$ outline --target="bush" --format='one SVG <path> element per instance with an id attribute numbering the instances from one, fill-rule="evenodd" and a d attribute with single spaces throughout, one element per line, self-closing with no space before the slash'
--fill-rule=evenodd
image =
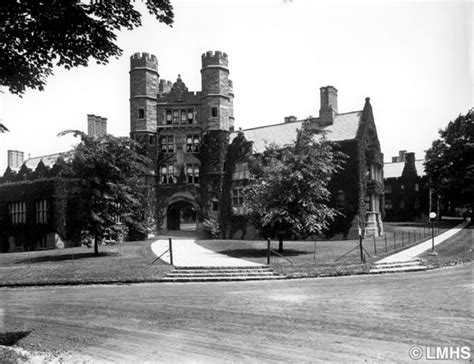
<path id="1" fill-rule="evenodd" d="M 205 218 L 203 222 L 203 229 L 206 236 L 213 239 L 221 237 L 220 236 L 220 228 L 219 224 L 217 220 L 213 218 Z"/>

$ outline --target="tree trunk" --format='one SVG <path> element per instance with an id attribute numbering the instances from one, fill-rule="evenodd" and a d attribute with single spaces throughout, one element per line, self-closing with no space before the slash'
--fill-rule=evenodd
<path id="1" fill-rule="evenodd" d="M 279 238 L 279 246 L 278 250 L 280 254 L 281 253 L 283 252 L 283 240 L 280 236 Z"/>
<path id="2" fill-rule="evenodd" d="M 98 244 L 98 240 L 99 240 L 97 236 L 95 236 L 94 243 L 94 254 L 95 256 L 99 256 Z"/>

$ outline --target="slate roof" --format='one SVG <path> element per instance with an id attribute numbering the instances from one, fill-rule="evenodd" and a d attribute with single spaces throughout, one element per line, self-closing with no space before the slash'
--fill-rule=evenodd
<path id="1" fill-rule="evenodd" d="M 384 166 L 384 178 L 396 178 L 401 177 L 405 163 L 403 162 L 397 162 L 393 163 L 385 163 Z M 418 176 L 422 176 L 426 175 L 423 164 L 425 159 L 415 160 L 415 165 L 417 172 Z"/>
<path id="2" fill-rule="evenodd" d="M 42 160 L 46 167 L 52 167 L 60 156 L 65 160 L 69 160 L 72 156 L 73 152 L 69 151 L 67 152 L 55 153 L 53 154 L 35 157 L 27 159 L 24 163 L 30 169 L 34 171 L 37 167 L 37 166 L 41 160 Z M 21 168 L 17 168 L 18 171 Z"/>
<path id="3" fill-rule="evenodd" d="M 299 121 L 277 124 L 241 130 L 244 134 L 246 139 L 253 142 L 254 152 L 259 153 L 263 152 L 266 146 L 274 143 L 280 146 L 284 146 L 294 143 L 296 136 L 296 130 L 301 129 L 304 119 Z M 336 115 L 333 124 L 322 128 L 327 132 L 326 137 L 332 141 L 339 141 L 355 139 L 359 128 L 362 111 L 357 111 Z M 238 132 L 231 133 L 231 141 L 236 137 Z"/>

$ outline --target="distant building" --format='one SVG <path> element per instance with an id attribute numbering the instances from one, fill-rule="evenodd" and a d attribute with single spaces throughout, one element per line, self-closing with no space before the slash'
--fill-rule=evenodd
<path id="1" fill-rule="evenodd" d="M 407 153 L 406 150 L 402 150 L 397 157 L 392 157 L 392 162 L 384 164 L 385 205 L 385 221 L 405 221 L 426 220 L 430 207 L 430 195 L 428 181 L 424 169 L 424 159 L 415 160 L 415 153 Z"/>

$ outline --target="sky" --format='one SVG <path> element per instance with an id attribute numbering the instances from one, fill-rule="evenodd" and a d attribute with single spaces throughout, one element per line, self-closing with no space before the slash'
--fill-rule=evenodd
<path id="1" fill-rule="evenodd" d="M 118 33 L 118 43 L 124 54 L 105 66 L 93 64 L 69 70 L 55 68 L 44 91 L 30 90 L 21 97 L 10 94 L 5 87 L 0 94 L 0 119 L 11 131 L 0 135 L 0 175 L 6 169 L 8 149 L 24 151 L 27 158 L 69 150 L 78 141 L 71 136 L 56 137 L 60 131 L 71 129 L 87 130 L 87 113 L 108 117 L 108 132 L 117 136 L 129 135 L 129 57 L 136 52 L 148 52 L 158 56 L 160 77 L 174 82 L 179 73 L 190 91 L 201 90 L 201 54 L 209 50 L 219 50 L 228 53 L 230 74 L 234 84 L 234 111 L 236 128 L 249 128 L 283 122 L 285 116 L 294 115 L 301 119 L 319 114 L 319 90 L 320 86 L 333 85 L 338 89 L 338 108 L 340 113 L 363 109 L 365 97 L 370 97 L 381 147 L 387 162 L 401 150 L 415 152 L 417 159 L 423 158 L 424 152 L 438 136 L 438 130 L 473 107 L 473 21 L 474 6 L 472 1 L 442 1 L 256 0 L 233 1 L 205 0 L 171 0 L 175 14 L 173 28 L 160 23 L 147 14 L 142 2 L 135 3 L 144 15 L 142 28 Z"/>

